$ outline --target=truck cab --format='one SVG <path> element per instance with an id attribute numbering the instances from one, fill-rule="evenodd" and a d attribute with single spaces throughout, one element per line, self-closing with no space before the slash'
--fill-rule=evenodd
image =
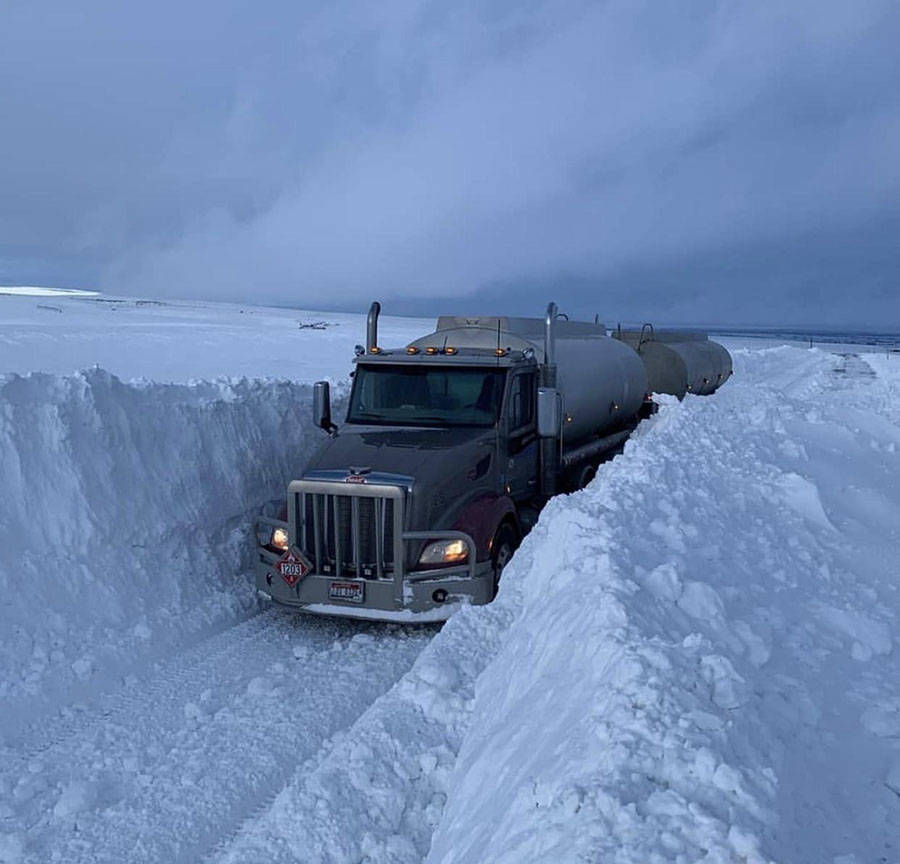
<path id="1" fill-rule="evenodd" d="M 261 518 L 257 526 L 257 588 L 277 602 L 315 613 L 395 621 L 444 620 L 462 605 L 491 602 L 503 568 L 544 502 L 560 489 L 580 485 L 602 459 L 620 448 L 641 417 L 649 393 L 647 372 L 640 353 L 624 339 L 609 338 L 603 323 L 569 321 L 550 303 L 545 318 L 441 316 L 435 330 L 402 347 L 387 349 L 378 344 L 379 303 L 373 303 L 368 316 L 366 345 L 357 347 L 346 416 L 340 428 L 332 421 L 328 382 L 318 382 L 314 389 L 314 421 L 329 434 L 300 477 L 288 483 L 286 519 Z"/>
<path id="2" fill-rule="evenodd" d="M 532 351 L 449 344 L 438 346 L 413 344 L 397 350 L 367 350 L 356 357 L 346 418 L 338 431 L 330 423 L 330 409 L 321 409 L 317 421 L 331 431 L 301 477 L 288 485 L 288 518 L 277 527 L 288 542 L 283 550 L 269 543 L 259 549 L 258 588 L 280 603 L 300 606 L 308 611 L 387 620 L 443 620 L 462 603 L 487 603 L 494 597 L 500 573 L 524 533 L 520 513 L 535 504 L 539 492 L 536 411 L 539 368 Z M 326 405 L 325 384 L 318 384 L 320 406 Z"/>

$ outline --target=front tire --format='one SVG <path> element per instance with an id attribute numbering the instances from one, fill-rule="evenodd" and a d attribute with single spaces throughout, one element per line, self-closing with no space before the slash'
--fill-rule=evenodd
<path id="1" fill-rule="evenodd" d="M 496 597 L 502 573 L 518 546 L 518 537 L 514 528 L 506 521 L 498 529 L 491 543 L 491 558 L 493 569 L 493 584 L 492 599 Z"/>

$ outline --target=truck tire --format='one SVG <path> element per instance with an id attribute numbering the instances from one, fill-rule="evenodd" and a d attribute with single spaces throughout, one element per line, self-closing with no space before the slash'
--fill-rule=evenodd
<path id="1" fill-rule="evenodd" d="M 504 522 L 498 528 L 491 545 L 491 559 L 493 567 L 493 585 L 492 600 L 496 595 L 499 587 L 499 583 L 503 570 L 508 563 L 518 545 L 518 538 L 515 530 L 509 522 Z"/>
<path id="2" fill-rule="evenodd" d="M 588 485 L 595 477 L 597 472 L 597 466 L 592 463 L 587 463 L 580 468 L 575 485 L 575 489 L 578 490 L 582 489 Z"/>

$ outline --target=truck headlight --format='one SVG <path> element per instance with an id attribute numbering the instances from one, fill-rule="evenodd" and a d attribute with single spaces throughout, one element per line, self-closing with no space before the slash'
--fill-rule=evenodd
<path id="1" fill-rule="evenodd" d="M 463 563 L 468 559 L 468 547 L 464 540 L 456 539 L 430 542 L 420 555 L 419 564 L 424 565 Z"/>
<path id="2" fill-rule="evenodd" d="M 278 527 L 272 528 L 271 525 L 264 523 L 258 523 L 256 531 L 257 535 L 257 541 L 260 546 L 271 547 L 281 551 L 287 551 L 289 543 L 288 534 L 286 528 Z"/>
<path id="3" fill-rule="evenodd" d="M 281 551 L 287 551 L 289 543 L 287 530 L 281 527 L 276 527 L 272 533 L 272 537 L 269 545 Z"/>

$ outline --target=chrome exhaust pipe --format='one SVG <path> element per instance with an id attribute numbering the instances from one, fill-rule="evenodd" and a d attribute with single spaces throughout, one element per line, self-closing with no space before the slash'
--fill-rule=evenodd
<path id="1" fill-rule="evenodd" d="M 378 320 L 381 308 L 379 301 L 373 301 L 370 307 L 367 318 L 367 326 L 366 349 L 368 353 L 378 353 L 372 350 L 378 347 Z"/>
<path id="2" fill-rule="evenodd" d="M 547 387 L 556 387 L 555 337 L 555 327 L 558 316 L 558 308 L 556 302 L 549 302 L 545 318 L 544 363 L 543 385 Z"/>
<path id="3" fill-rule="evenodd" d="M 557 370 L 555 352 L 555 334 L 558 309 L 556 302 L 550 302 L 547 307 L 545 322 L 544 362 L 541 368 L 541 382 L 543 387 L 548 389 L 553 393 L 554 407 L 557 413 L 556 426 L 558 427 L 561 421 L 559 414 L 556 391 L 557 383 Z M 556 493 L 556 480 L 559 469 L 559 452 L 561 445 L 561 429 L 557 428 L 555 435 L 540 438 L 540 478 L 541 494 L 548 499 Z"/>

